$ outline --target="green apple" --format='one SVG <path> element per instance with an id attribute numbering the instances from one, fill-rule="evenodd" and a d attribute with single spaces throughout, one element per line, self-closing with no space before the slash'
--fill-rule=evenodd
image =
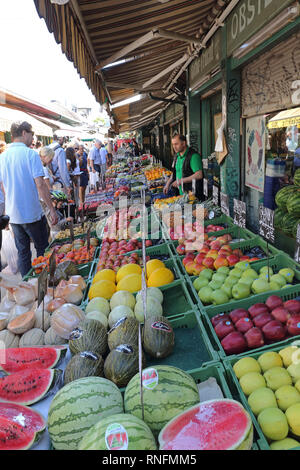
<path id="1" fill-rule="evenodd" d="M 205 278 L 198 276 L 200 277 L 196 278 L 193 282 L 193 285 L 197 292 L 203 287 L 207 286 L 209 284 L 209 280 Z"/>
<path id="2" fill-rule="evenodd" d="M 287 438 L 277 441 L 271 442 L 270 445 L 270 449 L 273 450 L 289 450 L 294 448 L 299 447 L 300 443 L 294 439 L 292 438 L 287 437 Z"/>
<path id="3" fill-rule="evenodd" d="M 265 372 L 270 369 L 276 367 L 282 367 L 283 365 L 281 355 L 274 351 L 268 351 L 259 356 L 258 361 L 260 365 L 263 372 Z"/>
<path id="4" fill-rule="evenodd" d="M 280 270 L 279 273 L 281 275 L 285 278 L 288 283 L 292 283 L 295 273 L 292 268 L 284 268 Z"/>
<path id="5" fill-rule="evenodd" d="M 251 290 L 251 287 L 254 281 L 253 278 L 242 278 L 237 282 L 239 283 L 247 285 Z"/>
<path id="6" fill-rule="evenodd" d="M 280 290 L 281 288 L 281 286 L 277 283 L 275 281 L 271 281 L 270 283 L 269 281 L 269 290 L 276 291 L 276 290 Z"/>
<path id="7" fill-rule="evenodd" d="M 277 403 L 275 393 L 270 389 L 266 387 L 262 387 L 252 392 L 248 398 L 248 402 L 251 409 L 255 416 L 259 416 L 257 415 L 262 411 L 267 408 L 273 407 L 277 408 Z"/>
<path id="8" fill-rule="evenodd" d="M 207 286 L 205 287 L 203 287 L 199 290 L 198 295 L 200 299 L 203 304 L 210 304 L 212 303 L 211 298 L 212 292 L 213 294 L 213 290 L 211 287 Z"/>
<path id="9" fill-rule="evenodd" d="M 289 385 L 284 385 L 276 390 L 275 394 L 277 400 L 278 406 L 281 410 L 285 412 L 289 407 L 296 403 L 300 403 L 300 394 L 297 389 L 293 386 Z"/>
<path id="10" fill-rule="evenodd" d="M 241 278 L 248 278 L 250 277 L 254 279 L 252 280 L 254 280 L 258 278 L 258 274 L 254 269 L 250 268 L 248 269 L 246 269 L 242 274 Z"/>
<path id="11" fill-rule="evenodd" d="M 237 268 L 236 266 L 235 268 L 230 271 L 229 276 L 229 277 L 233 277 L 232 276 L 240 278 L 241 277 L 243 272 L 242 270 Z"/>
<path id="12" fill-rule="evenodd" d="M 208 268 L 205 269 L 201 272 L 199 277 L 202 276 L 200 277 L 204 277 L 206 278 L 210 281 L 212 278 L 212 276 L 214 272 L 212 269 Z"/>
<path id="13" fill-rule="evenodd" d="M 215 305 L 220 305 L 228 302 L 229 300 L 229 298 L 225 292 L 220 289 L 214 291 L 211 296 L 212 302 Z"/>
<path id="14" fill-rule="evenodd" d="M 210 287 L 214 290 L 216 290 L 220 289 L 223 283 L 222 281 L 211 280 L 208 285 Z"/>
<path id="15" fill-rule="evenodd" d="M 223 284 L 221 287 L 221 290 L 226 293 L 226 294 L 229 298 L 230 300 L 232 297 L 232 287 L 228 285 Z"/>
<path id="16" fill-rule="evenodd" d="M 247 261 L 241 261 L 237 263 L 236 262 L 235 268 L 239 269 L 244 272 L 245 271 L 250 268 L 250 263 Z"/>
<path id="17" fill-rule="evenodd" d="M 256 279 L 258 280 L 254 280 L 252 286 L 252 291 L 254 294 L 258 294 L 266 292 L 271 289 L 270 288 L 269 284 L 266 280 L 260 279 Z"/>
<path id="18" fill-rule="evenodd" d="M 288 421 L 283 411 L 278 408 L 265 408 L 258 416 L 258 422 L 263 432 L 267 439 L 276 441 L 284 439 L 287 437 L 289 430 Z"/>
<path id="19" fill-rule="evenodd" d="M 265 272 L 269 273 L 267 272 L 269 272 L 270 275 L 273 275 L 274 274 L 272 269 L 270 266 L 268 269 L 268 266 L 262 266 L 264 267 L 260 268 L 259 273 L 261 274 Z"/>
<path id="20" fill-rule="evenodd" d="M 228 276 L 224 283 L 227 287 L 228 286 L 232 287 L 238 283 L 239 279 L 238 277 L 232 276 Z"/>
<path id="21" fill-rule="evenodd" d="M 227 277 L 225 274 L 219 273 L 218 272 L 216 273 L 212 276 L 212 280 L 215 281 L 224 283 Z"/>
<path id="22" fill-rule="evenodd" d="M 273 281 L 277 283 L 280 287 L 284 287 L 285 286 L 287 282 L 285 277 L 279 274 L 274 274 L 276 275 L 272 275 L 270 279 L 272 283 L 272 281 Z"/>
<path id="23" fill-rule="evenodd" d="M 287 284 L 281 288 L 285 289 L 283 288 L 293 287 L 293 285 L 291 284 Z"/>
<path id="24" fill-rule="evenodd" d="M 237 283 L 239 284 L 234 285 L 232 289 L 232 294 L 233 298 L 237 300 L 246 298 L 250 296 L 250 289 L 247 285 L 242 283 Z"/>
<path id="25" fill-rule="evenodd" d="M 292 385 L 292 378 L 288 370 L 282 367 L 273 367 L 265 372 L 264 375 L 267 385 L 270 388 L 274 391 L 285 385 Z"/>
<path id="26" fill-rule="evenodd" d="M 220 267 L 217 271 L 217 273 L 225 274 L 226 276 L 229 275 L 230 271 L 230 268 L 225 266 Z"/>
<path id="27" fill-rule="evenodd" d="M 270 274 L 269 276 L 267 272 L 264 272 L 260 274 L 258 278 L 261 279 L 266 280 L 264 281 L 270 282 L 272 276 L 270 272 Z"/>
<path id="28" fill-rule="evenodd" d="M 255 390 L 264 387 L 266 387 L 266 382 L 263 376 L 258 372 L 248 372 L 239 379 L 239 382 L 242 389 L 245 394 L 245 395 L 249 396 Z"/>
<path id="29" fill-rule="evenodd" d="M 238 379 L 239 379 L 244 375 L 249 372 L 261 372 L 261 368 L 258 362 L 255 358 L 249 357 L 245 357 L 240 359 L 233 365 L 233 369 Z"/>

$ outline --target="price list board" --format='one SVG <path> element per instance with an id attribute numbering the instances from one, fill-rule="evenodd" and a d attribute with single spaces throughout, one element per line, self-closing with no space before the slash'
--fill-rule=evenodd
<path id="1" fill-rule="evenodd" d="M 246 206 L 245 202 L 235 199 L 234 200 L 234 224 L 241 228 L 246 228 Z"/>
<path id="2" fill-rule="evenodd" d="M 259 235 L 261 236 L 269 242 L 274 244 L 275 240 L 274 217 L 274 211 L 261 205 L 259 207 Z"/>

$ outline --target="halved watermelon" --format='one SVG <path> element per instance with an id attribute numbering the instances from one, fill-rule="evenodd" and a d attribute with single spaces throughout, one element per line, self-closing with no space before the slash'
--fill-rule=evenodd
<path id="1" fill-rule="evenodd" d="M 200 403 L 173 418 L 162 430 L 159 435 L 160 450 L 248 450 L 252 448 L 253 434 L 253 427 L 250 416 L 239 402 L 229 399 L 222 399 L 218 400 L 212 400 Z"/>
<path id="2" fill-rule="evenodd" d="M 29 440 L 25 443 L 26 447 L 37 443 L 46 428 L 46 421 L 39 412 L 26 406 L 13 403 L 6 402 L 4 403 L 0 403 L 0 428 L 1 426 L 1 419 L 4 418 L 24 428 Z M 2 430 L 4 440 L 0 439 L 0 449 L 8 449 L 6 450 L 21 448 L 23 449 L 23 442 L 19 442 L 18 436 L 20 433 L 16 431 L 15 439 L 8 439 L 9 435 L 7 433 L 11 427 L 8 427 L 5 436 L 5 429 L 7 426 L 6 422 L 2 421 L 2 425 L 5 425 Z M 33 433 L 35 434 L 34 442 L 29 442 Z M 14 430 L 19 432 L 19 429 Z M 24 434 L 21 434 L 24 438 Z"/>
<path id="3" fill-rule="evenodd" d="M 61 378 L 62 371 L 50 369 L 26 369 L 17 373 L 0 378 L 0 402 L 7 402 L 7 401 L 24 405 L 29 405 L 35 403 L 44 398 L 57 383 L 57 379 Z"/>
<path id="4" fill-rule="evenodd" d="M 25 347 L 21 348 L 12 348 L 0 349 L 0 368 L 9 374 L 18 372 L 25 369 L 41 369 L 54 368 L 58 363 L 61 357 L 63 357 L 67 349 L 65 348 L 60 349 L 52 347 Z"/>
<path id="5" fill-rule="evenodd" d="M 28 430 L 19 424 L 5 417 L 0 416 L 0 450 L 25 450 L 30 448 L 35 443 L 36 439 L 36 433 L 33 429 Z"/>

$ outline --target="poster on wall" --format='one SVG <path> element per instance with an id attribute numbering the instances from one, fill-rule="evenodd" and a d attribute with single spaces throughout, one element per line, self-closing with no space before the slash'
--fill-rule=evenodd
<path id="1" fill-rule="evenodd" d="M 245 185 L 260 192 L 264 192 L 265 166 L 265 147 L 266 129 L 265 116 L 259 116 L 257 117 L 246 119 L 246 146 Z"/>

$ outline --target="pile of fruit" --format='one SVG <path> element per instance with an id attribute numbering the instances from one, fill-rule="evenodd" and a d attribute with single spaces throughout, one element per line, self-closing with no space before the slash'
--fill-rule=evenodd
<path id="1" fill-rule="evenodd" d="M 90 226 L 91 226 L 91 232 L 95 231 L 96 229 L 96 223 L 90 224 L 85 222 L 83 225 L 83 227 L 81 224 L 77 226 L 75 224 L 74 229 L 74 236 L 76 236 L 86 234 Z M 61 231 L 56 235 L 55 240 L 59 240 L 67 238 L 71 237 L 70 236 L 70 230 L 68 229 Z"/>
<path id="2" fill-rule="evenodd" d="M 136 250 L 141 249 L 142 243 L 135 240 L 129 241 L 121 240 L 120 242 L 114 241 L 110 243 L 107 241 L 102 243 L 102 248 L 99 259 L 97 267 L 97 272 L 106 269 L 113 269 L 116 273 L 120 267 L 130 263 L 142 265 L 142 258 L 138 254 L 132 252 Z M 147 239 L 146 244 L 147 248 L 148 247 L 152 246 L 152 241 Z M 150 260 L 150 256 L 146 256 L 146 261 Z M 129 256 L 123 256 L 131 252 Z"/>
<path id="3" fill-rule="evenodd" d="M 145 176 L 147 180 L 147 181 L 151 182 L 151 181 L 160 179 L 164 177 L 164 176 L 169 177 L 172 173 L 172 172 L 164 168 L 160 167 L 154 167 L 154 168 L 147 170 L 144 171 Z"/>
<path id="4" fill-rule="evenodd" d="M 169 229 L 170 239 L 173 240 L 178 240 L 180 245 L 185 245 L 187 241 L 191 241 L 195 240 L 199 238 L 199 234 L 206 234 L 221 231 L 225 229 L 225 225 L 214 225 L 210 224 L 204 227 L 204 220 L 202 223 L 198 221 L 191 223 L 185 223 L 182 225 L 177 225 Z M 210 236 L 212 237 L 205 236 L 203 240 L 209 243 L 213 241 L 217 240 L 217 237 Z M 180 254 L 185 254 L 184 252 Z"/>
<path id="5" fill-rule="evenodd" d="M 93 282 L 88 294 L 90 300 L 95 297 L 103 297 L 109 300 L 116 291 L 127 291 L 133 293 L 140 291 L 142 288 L 142 267 L 136 262 L 140 260 L 133 259 L 136 263 L 125 264 L 119 268 L 115 265 L 116 273 L 114 269 L 105 269 L 99 270 L 94 277 Z M 158 287 L 172 283 L 174 280 L 174 275 L 172 270 L 168 269 L 162 261 L 158 259 L 151 259 L 146 262 L 146 279 L 147 287 Z M 131 255 L 133 258 L 134 254 Z"/>
<path id="6" fill-rule="evenodd" d="M 300 446 L 300 375 L 299 354 L 300 350 L 295 346 L 288 346 L 278 352 L 274 351 L 269 351 L 259 355 L 257 359 L 253 357 L 245 357 L 236 362 L 233 366 L 234 372 L 244 393 L 247 397 L 249 405 L 253 413 L 257 418 L 258 423 L 264 435 L 269 442 L 271 450 L 287 450 Z"/>
<path id="7" fill-rule="evenodd" d="M 287 234 L 296 237 L 298 224 L 300 223 L 300 212 L 299 208 L 300 192 L 300 171 L 297 170 L 294 177 L 294 185 L 290 185 L 284 187 L 278 191 L 275 197 L 275 201 L 277 205 L 277 209 L 275 210 L 274 223 L 276 227 L 282 230 Z"/>
<path id="8" fill-rule="evenodd" d="M 288 300 L 284 302 L 280 297 L 273 295 L 267 299 L 265 303 L 257 303 L 251 306 L 248 310 L 241 308 L 235 309 L 229 314 L 220 314 L 211 318 L 211 322 L 224 350 L 227 355 L 235 354 L 239 354 L 248 350 L 261 347 L 267 344 L 278 342 L 292 336 L 298 336 L 300 333 L 300 300 Z"/>
<path id="9" fill-rule="evenodd" d="M 129 227 L 132 221 L 138 218 L 142 220 L 140 213 L 132 214 L 132 211 L 126 209 L 122 209 L 118 210 L 108 217 L 104 228 L 103 241 L 104 242 L 110 241 L 108 242 L 119 241 L 131 238 L 128 232 L 130 231 Z M 141 237 L 141 232 L 134 233 L 135 238 Z M 133 228 L 136 229 L 136 224 Z"/>
<path id="10" fill-rule="evenodd" d="M 272 268 L 267 266 L 262 267 L 258 272 L 250 266 L 249 262 L 245 261 L 239 261 L 232 270 L 228 266 L 223 266 L 218 269 L 216 273 L 210 268 L 206 268 L 201 271 L 199 277 L 192 282 L 195 288 L 201 301 L 205 305 L 219 305 L 228 303 L 231 299 L 238 300 L 245 299 L 252 295 L 260 294 L 272 291 L 277 291 L 292 286 L 295 274 L 294 270 L 290 268 L 281 268 L 278 273 L 274 274 Z"/>

